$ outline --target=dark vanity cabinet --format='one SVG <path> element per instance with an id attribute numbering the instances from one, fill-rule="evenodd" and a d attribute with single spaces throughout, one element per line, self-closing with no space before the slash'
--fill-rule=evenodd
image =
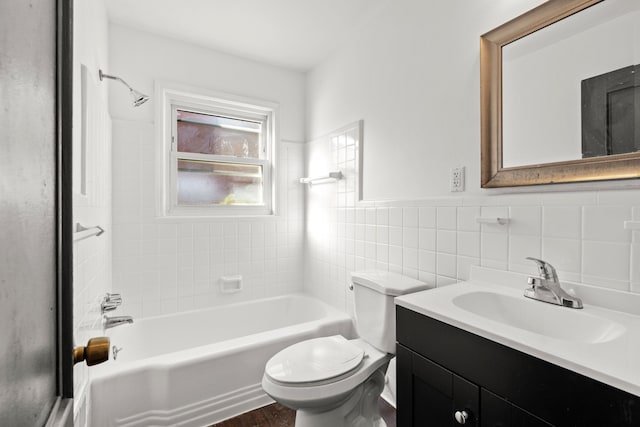
<path id="1" fill-rule="evenodd" d="M 397 310 L 397 414 L 398 426 L 441 427 L 463 425 L 477 427 L 506 427 L 591 426 L 595 427 L 640 426 L 640 397 L 633 395 L 574 372 L 399 306 Z"/>

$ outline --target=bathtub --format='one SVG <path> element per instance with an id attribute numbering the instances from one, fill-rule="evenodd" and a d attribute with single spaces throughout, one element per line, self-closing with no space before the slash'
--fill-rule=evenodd
<path id="1" fill-rule="evenodd" d="M 144 319 L 108 330 L 112 344 L 119 348 L 116 359 L 92 368 L 90 392 L 90 427 L 112 426 L 133 427 L 166 426 L 206 426 L 273 402 L 260 386 L 264 366 L 269 358 L 287 346 L 309 338 L 339 334 L 351 339 L 354 335 L 352 320 L 349 316 L 313 298 L 295 294 L 164 316 Z"/>

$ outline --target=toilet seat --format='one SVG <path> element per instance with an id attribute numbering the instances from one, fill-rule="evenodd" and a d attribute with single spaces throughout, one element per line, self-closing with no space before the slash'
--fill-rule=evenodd
<path id="1" fill-rule="evenodd" d="M 352 343 L 340 335 L 317 338 L 301 342 L 288 347 L 275 355 L 266 363 L 265 374 L 269 379 L 279 383 L 292 385 L 317 383 L 341 377 L 358 367 L 365 356 L 365 352 L 363 348 Z"/>
<path id="2" fill-rule="evenodd" d="M 263 390 L 274 399 L 288 406 L 298 409 L 302 407 L 313 407 L 338 401 L 353 392 L 356 387 L 361 384 L 378 369 L 386 366 L 393 355 L 387 353 L 377 349 L 361 339 L 345 340 L 347 343 L 363 350 L 363 356 L 361 362 L 354 368 L 335 377 L 314 382 L 302 383 L 290 383 L 273 379 L 266 369 L 262 380 Z"/>

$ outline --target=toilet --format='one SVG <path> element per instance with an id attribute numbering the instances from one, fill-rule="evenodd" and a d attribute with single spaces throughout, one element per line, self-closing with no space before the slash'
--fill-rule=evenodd
<path id="1" fill-rule="evenodd" d="M 429 285 L 396 273 L 373 270 L 352 272 L 351 278 L 355 304 L 356 326 L 359 338 L 349 340 L 339 335 L 311 339 L 291 345 L 275 355 L 267 362 L 262 381 L 263 390 L 277 402 L 296 410 L 296 427 L 371 427 L 382 427 L 386 426 L 378 411 L 378 399 L 385 385 L 385 373 L 388 365 L 395 353 L 395 310 L 394 297 L 427 289 Z"/>

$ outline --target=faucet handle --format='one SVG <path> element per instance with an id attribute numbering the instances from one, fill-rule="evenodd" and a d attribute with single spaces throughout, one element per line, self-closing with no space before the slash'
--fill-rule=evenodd
<path id="1" fill-rule="evenodd" d="M 109 302 L 117 303 L 119 306 L 122 302 L 122 297 L 120 293 L 106 293 L 105 298 L 106 301 Z"/>
<path id="2" fill-rule="evenodd" d="M 105 314 L 104 313 L 112 311 L 118 308 L 122 303 L 122 299 L 121 294 L 106 293 L 102 300 L 101 305 L 101 313 Z"/>
<path id="3" fill-rule="evenodd" d="M 558 283 L 559 281 L 556 270 L 552 265 L 545 261 L 532 257 L 526 257 L 526 259 L 534 261 L 537 264 L 541 278 L 552 281 Z"/>

